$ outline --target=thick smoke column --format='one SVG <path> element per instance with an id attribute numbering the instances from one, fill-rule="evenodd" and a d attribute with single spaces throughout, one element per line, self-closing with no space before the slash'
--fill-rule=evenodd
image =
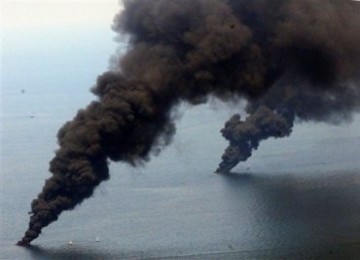
<path id="1" fill-rule="evenodd" d="M 98 98 L 62 127 L 58 134 L 59 148 L 50 164 L 51 177 L 46 181 L 43 190 L 32 203 L 29 227 L 19 245 L 27 245 L 40 234 L 43 228 L 58 218 L 62 211 L 72 209 L 93 194 L 95 187 L 101 182 L 109 178 L 107 160 L 122 161 L 136 166 L 147 161 L 153 151 L 170 143 L 175 130 L 170 110 L 184 100 L 194 105 L 205 102 L 210 95 L 226 100 L 240 97 L 248 100 L 247 111 L 249 115 L 243 122 L 237 114 L 229 120 L 222 131 L 230 146 L 226 150 L 218 171 L 227 172 L 239 162 L 248 158 L 261 141 L 271 137 L 284 137 L 290 134 L 295 120 L 316 120 L 336 123 L 351 118 L 351 113 L 360 109 L 359 87 L 360 51 L 360 9 L 358 3 L 342 0 L 125 0 L 125 8 L 115 19 L 113 28 L 120 34 L 129 35 L 129 51 L 114 64 L 112 70 L 99 77 L 92 91 Z"/>
<path id="2" fill-rule="evenodd" d="M 278 138 L 290 135 L 292 127 L 292 122 L 287 120 L 283 117 L 275 113 L 265 106 L 260 106 L 254 113 L 247 117 L 245 121 L 240 121 L 241 117 L 237 114 L 232 116 L 230 120 L 226 122 L 225 126 L 221 131 L 223 136 L 230 142 L 230 146 L 226 150 L 223 156 L 217 172 L 228 172 L 240 161 L 246 161 L 251 155 L 253 149 L 257 149 L 260 141 L 264 140 L 270 137 L 274 137 Z"/>
<path id="3" fill-rule="evenodd" d="M 290 134 L 295 120 L 309 120 L 336 123 L 351 119 L 352 112 L 359 110 L 359 92 L 360 50 L 359 46 L 360 38 L 360 8 L 359 3 L 332 0 L 324 1 L 311 0 L 297 1 L 267 1 L 229 1 L 235 11 L 252 30 L 253 34 L 253 39 L 261 50 L 267 66 L 265 76 L 271 79 L 270 84 L 265 83 L 255 97 L 251 96 L 247 106 L 248 118 L 243 122 L 236 116 L 230 119 L 222 130 L 222 134 L 230 143 L 223 156 L 217 172 L 227 172 L 240 162 L 250 157 L 253 149 L 257 149 L 260 141 L 272 137 L 284 137 Z M 260 112 L 268 109 L 271 111 L 266 113 Z"/>

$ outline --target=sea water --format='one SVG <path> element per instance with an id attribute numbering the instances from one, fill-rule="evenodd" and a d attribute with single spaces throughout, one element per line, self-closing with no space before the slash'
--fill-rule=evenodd
<path id="1" fill-rule="evenodd" d="M 83 102 L 86 95 L 79 94 L 69 97 L 58 95 L 45 95 L 16 94 L 7 96 L 7 103 L 14 102 L 12 106 L 6 107 L 3 117 L 2 164 L 2 259 L 59 259 L 140 258 L 177 256 L 208 259 L 211 255 L 229 257 L 233 254 L 252 257 L 257 255 L 296 254 L 310 251 L 320 255 L 330 253 L 339 246 L 341 252 L 354 252 L 354 247 L 359 241 L 360 184 L 359 137 L 360 124 L 358 119 L 351 125 L 338 128 L 321 125 L 301 125 L 289 139 L 264 141 L 252 158 L 236 167 L 230 175 L 213 174 L 226 143 L 218 133 L 227 115 L 233 113 L 222 104 L 216 106 L 219 111 L 214 111 L 214 105 L 205 105 L 195 108 L 180 108 L 183 114 L 172 144 L 142 168 L 133 168 L 122 163 L 110 163 L 111 179 L 97 187 L 95 195 L 71 212 L 64 212 L 57 221 L 44 229 L 40 237 L 33 242 L 34 247 L 30 249 L 13 246 L 27 228 L 31 200 L 40 192 L 43 182 L 49 175 L 46 169 L 56 147 L 55 135 L 58 127 L 66 120 L 67 109 Z M 58 105 L 58 113 L 50 111 Z"/>
<path id="2" fill-rule="evenodd" d="M 82 41 L 72 43 L 75 47 L 62 49 L 66 44 L 66 40 L 47 50 L 47 42 L 34 42 L 30 45 L 6 45 L 3 60 L 1 167 L 1 259 L 138 259 L 159 258 L 218 259 L 301 257 L 355 256 L 359 254 L 360 230 L 360 119 L 356 116 L 353 123 L 340 126 L 310 123 L 296 124 L 292 135 L 288 138 L 264 141 L 248 161 L 240 164 L 228 175 L 213 174 L 226 144 L 219 131 L 227 119 L 235 112 L 243 113 L 243 104 L 229 106 L 216 100 L 194 108 L 185 104 L 173 113 L 177 115 L 177 131 L 172 143 L 143 167 L 133 168 L 123 163 L 110 163 L 111 178 L 98 187 L 93 197 L 85 201 L 73 210 L 62 214 L 58 221 L 46 227 L 30 249 L 14 246 L 27 228 L 31 201 L 40 192 L 45 179 L 49 177 L 48 164 L 57 148 L 56 134 L 61 125 L 72 118 L 78 109 L 85 107 L 94 97 L 87 91 L 95 82 L 96 76 L 106 69 L 107 60 L 114 47 L 113 43 L 100 41 L 82 49 Z M 103 35 L 92 39 L 104 39 Z"/>

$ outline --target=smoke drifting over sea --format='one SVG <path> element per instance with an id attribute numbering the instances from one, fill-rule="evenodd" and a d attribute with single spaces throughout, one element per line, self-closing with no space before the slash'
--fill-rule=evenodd
<path id="1" fill-rule="evenodd" d="M 124 0 L 124 9 L 116 16 L 113 27 L 116 32 L 129 36 L 128 52 L 118 59 L 111 70 L 100 76 L 92 90 L 97 97 L 88 107 L 78 112 L 76 116 L 59 130 L 58 137 L 59 148 L 50 164 L 51 177 L 46 181 L 42 191 L 32 203 L 29 228 L 18 245 L 27 245 L 39 235 L 42 229 L 58 218 L 62 211 L 71 209 L 93 194 L 95 188 L 100 182 L 109 179 L 108 160 L 125 162 L 135 166 L 148 161 L 152 152 L 170 143 L 176 129 L 170 111 L 181 102 L 188 102 L 194 105 L 206 102 L 208 97 L 213 96 L 226 101 L 238 98 L 247 99 L 247 117 L 242 121 L 240 115 L 232 116 L 222 130 L 222 134 L 229 142 L 217 172 L 228 172 L 238 163 L 247 159 L 262 140 L 272 137 L 278 138 L 290 135 L 295 121 L 319 121 L 335 123 L 351 119 L 353 113 L 360 109 L 360 4 L 349 0 L 191 0 Z"/>

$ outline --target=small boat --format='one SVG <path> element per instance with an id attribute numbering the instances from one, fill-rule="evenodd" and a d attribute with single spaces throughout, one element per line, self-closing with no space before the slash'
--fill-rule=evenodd
<path id="1" fill-rule="evenodd" d="M 69 245 L 73 245 L 73 241 L 72 243 L 71 239 L 68 243 Z"/>

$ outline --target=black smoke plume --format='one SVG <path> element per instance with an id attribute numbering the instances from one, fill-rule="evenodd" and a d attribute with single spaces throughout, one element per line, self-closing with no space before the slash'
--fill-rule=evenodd
<path id="1" fill-rule="evenodd" d="M 18 245 L 27 245 L 40 234 L 43 228 L 58 218 L 62 211 L 71 209 L 93 194 L 94 188 L 101 182 L 109 178 L 107 162 L 111 160 L 129 163 L 135 166 L 148 160 L 152 151 L 170 143 L 175 130 L 170 110 L 181 102 L 188 102 L 195 105 L 206 102 L 208 97 L 213 96 L 225 100 L 242 98 L 247 100 L 247 117 L 243 122 L 237 114 L 229 120 L 221 132 L 230 143 L 218 168 L 218 172 L 227 172 L 239 162 L 247 159 L 258 146 L 260 141 L 272 137 L 282 137 L 290 135 L 295 120 L 311 120 L 335 123 L 351 119 L 352 113 L 360 109 L 359 85 L 360 81 L 360 7 L 358 3 L 346 0 L 124 0 L 124 10 L 115 18 L 113 29 L 121 35 L 128 35 L 128 52 L 118 59 L 111 70 L 99 77 L 92 91 L 98 98 L 86 108 L 79 111 L 72 121 L 65 124 L 58 133 L 59 148 L 50 164 L 51 177 L 46 182 L 42 191 L 32 203 L 29 228 Z"/>

